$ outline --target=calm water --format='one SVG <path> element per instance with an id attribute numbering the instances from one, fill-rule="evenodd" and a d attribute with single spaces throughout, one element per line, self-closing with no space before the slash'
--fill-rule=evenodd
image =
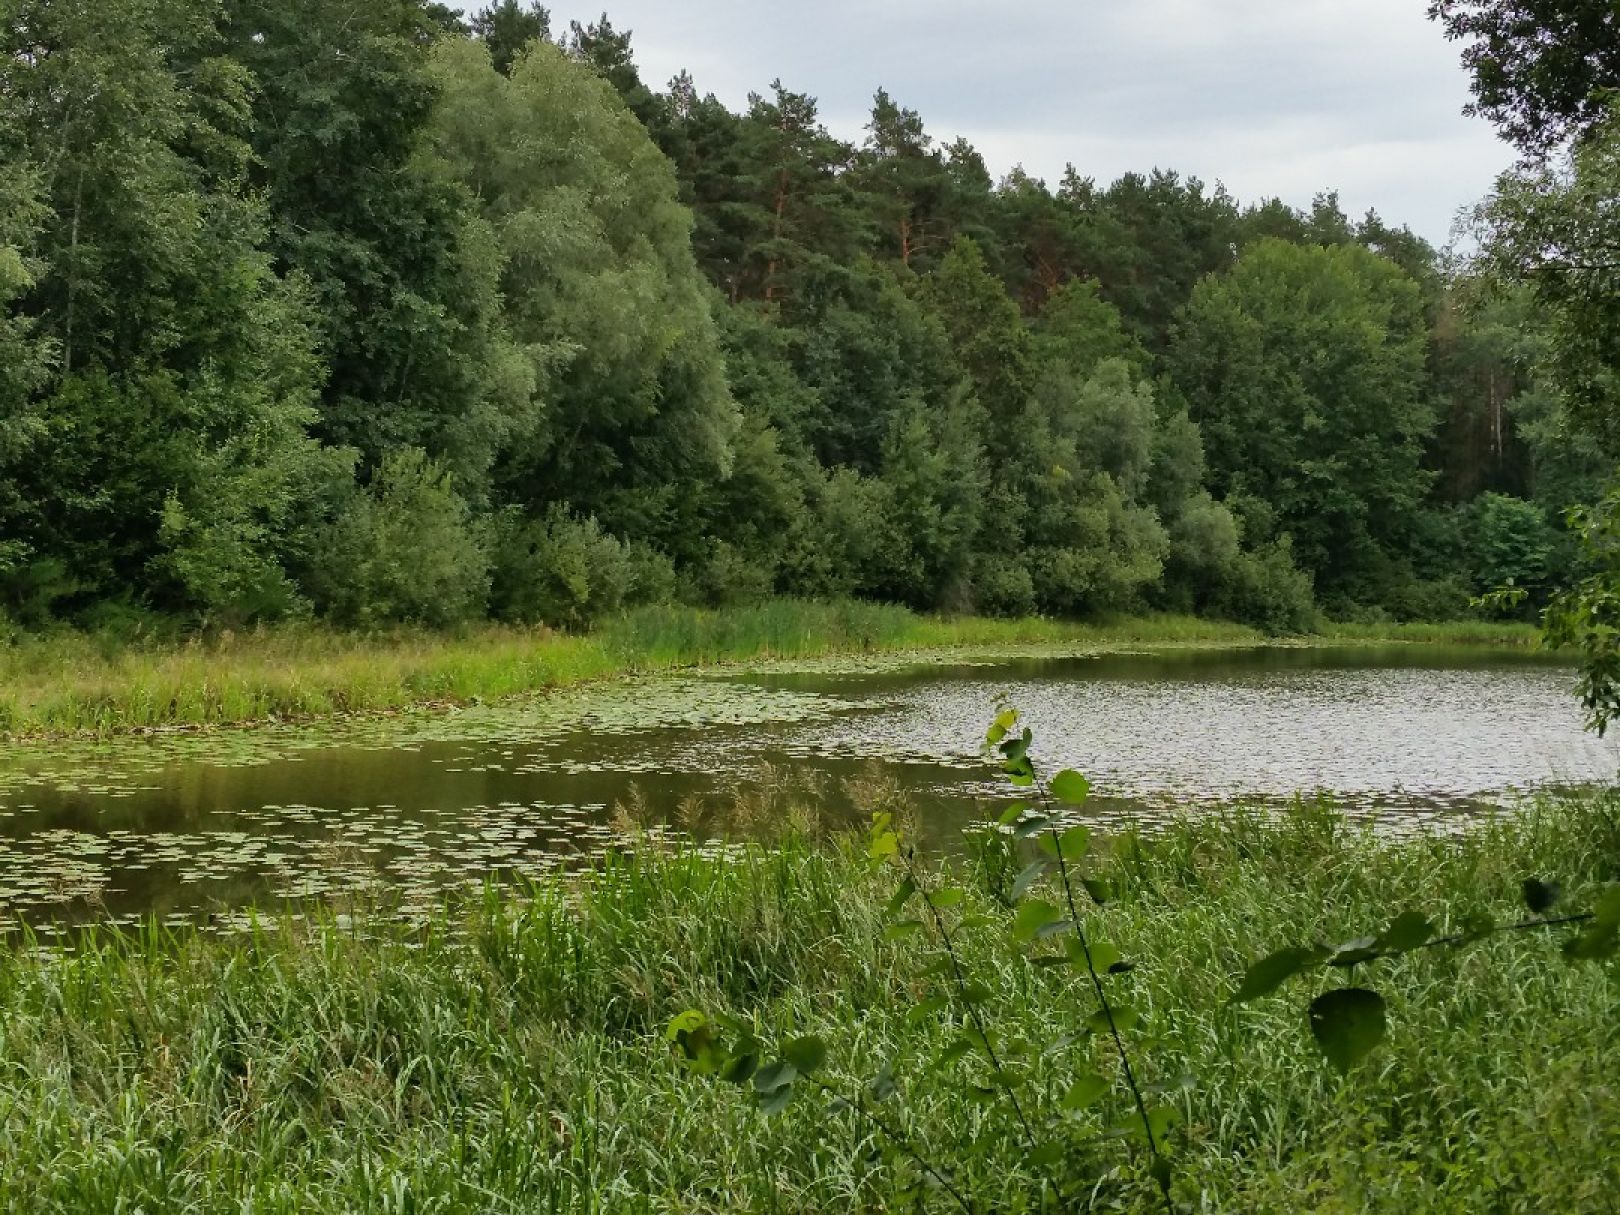
<path id="1" fill-rule="evenodd" d="M 832 816 L 850 815 L 875 782 L 900 786 L 920 809 L 922 834 L 942 845 L 1005 793 L 978 747 L 997 702 L 1016 703 L 1036 732 L 1038 758 L 1087 771 L 1099 796 L 1089 812 L 1104 820 L 1150 820 L 1180 806 L 1325 790 L 1388 826 L 1459 823 L 1532 787 L 1612 780 L 1620 769 L 1620 746 L 1584 735 L 1569 669 L 1524 655 L 1412 649 L 1275 648 L 952 661 L 951 665 L 805 664 L 758 674 L 630 681 L 445 715 L 15 751 L 0 758 L 0 925 L 164 915 L 228 928 L 241 922 L 240 908 L 389 891 L 410 906 L 430 903 L 446 888 L 498 873 L 535 874 L 606 846 L 627 817 L 706 835 L 724 807 L 742 805 L 725 830 L 780 820 L 788 805 L 816 799 Z"/>

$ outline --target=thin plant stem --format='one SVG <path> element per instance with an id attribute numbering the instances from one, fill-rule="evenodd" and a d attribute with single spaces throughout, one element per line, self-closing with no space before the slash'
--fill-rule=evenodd
<path id="1" fill-rule="evenodd" d="M 1010 1084 L 1006 1083 L 1004 1069 L 989 1034 L 988 1029 L 975 1003 L 965 998 L 967 984 L 965 971 L 954 945 L 954 938 L 938 908 L 934 906 L 915 866 L 913 853 L 909 846 L 904 853 L 907 875 L 923 898 L 951 964 L 954 982 L 966 1012 L 979 1035 L 988 1058 L 997 1075 L 1002 1081 L 999 1086 L 1006 1096 L 1025 1134 L 1027 1144 L 1032 1151 L 1038 1145 L 1035 1131 Z"/>
<path id="2" fill-rule="evenodd" d="M 1150 1154 L 1156 1162 L 1161 1155 L 1141 1090 L 1103 982 L 1095 966 L 1092 952 L 1077 909 L 1067 863 L 1056 826 L 1049 829 L 1057 860 L 1060 878 L 1074 931 L 1085 959 L 1086 968 L 1101 1012 L 1105 1019 L 1122 1068 L 1123 1075 L 1132 1097 L 1146 1136 Z M 1052 796 L 1044 781 L 1035 776 L 1035 787 L 1051 821 L 1055 822 Z M 1167 1208 L 1174 1211 L 1167 1188 L 1164 1195 Z"/>
<path id="3" fill-rule="evenodd" d="M 852 1110 L 871 1124 L 876 1130 L 887 1138 L 938 1184 L 968 1215 L 974 1215 L 974 1208 L 943 1171 L 922 1155 L 909 1137 L 870 1109 L 859 1093 L 853 1098 L 812 1075 L 809 1080 L 821 1091 L 845 1102 Z"/>

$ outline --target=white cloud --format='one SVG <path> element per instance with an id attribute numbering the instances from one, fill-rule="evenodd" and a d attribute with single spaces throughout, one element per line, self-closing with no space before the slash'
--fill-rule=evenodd
<path id="1" fill-rule="evenodd" d="M 633 30 L 636 58 L 648 83 L 659 86 L 683 68 L 691 71 L 699 88 L 737 106 L 779 76 L 787 87 L 818 96 L 828 126 L 845 138 L 859 138 L 874 90 L 880 85 L 921 114 L 936 138 L 969 137 L 998 176 L 1016 164 L 1054 182 L 1071 161 L 1082 173 L 1106 181 L 1129 169 L 1171 168 L 1223 183 L 1245 202 L 1275 195 L 1302 207 L 1320 190 L 1337 189 L 1352 216 L 1371 208 L 1443 244 L 1457 210 L 1478 200 L 1513 157 L 1484 123 L 1460 116 L 1468 85 L 1457 53 L 1415 0 L 1026 0 L 1014 5 L 980 0 L 684 0 L 619 0 L 608 8 L 615 26 Z M 596 13 L 556 7 L 554 25 Z"/>

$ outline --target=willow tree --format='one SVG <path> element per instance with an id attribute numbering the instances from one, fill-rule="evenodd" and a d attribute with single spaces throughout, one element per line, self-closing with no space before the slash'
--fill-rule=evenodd
<path id="1" fill-rule="evenodd" d="M 673 552 L 693 555 L 702 542 L 685 518 L 692 484 L 728 473 L 739 416 L 726 384 L 711 296 L 692 257 L 690 213 L 679 204 L 673 169 L 609 83 L 550 43 L 533 42 L 503 76 L 477 42 L 447 39 L 434 50 L 432 68 L 440 98 L 433 115 L 430 143 L 441 173 L 466 189 L 491 235 L 502 304 L 500 325 L 523 353 L 533 386 L 526 425 L 507 436 L 497 468 L 497 491 L 532 515 L 560 500 L 623 536 L 657 541 Z"/>

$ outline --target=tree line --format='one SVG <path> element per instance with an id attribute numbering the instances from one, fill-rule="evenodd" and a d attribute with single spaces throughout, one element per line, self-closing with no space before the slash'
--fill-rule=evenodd
<path id="1" fill-rule="evenodd" d="M 0 59 L 0 622 L 114 627 L 156 618 L 233 625 L 312 614 L 348 626 L 500 619 L 577 627 L 639 601 L 736 602 L 776 594 L 871 597 L 928 609 L 1074 616 L 1148 609 L 1205 612 L 1287 632 L 1319 618 L 1449 618 L 1504 584 L 1541 596 L 1579 560 L 1563 514 L 1597 498 L 1611 459 L 1551 370 L 1568 337 L 1530 284 L 1465 264 L 1372 213 L 1356 221 L 1326 192 L 1304 211 L 1272 199 L 1249 204 L 1167 169 L 1100 183 L 1072 169 L 1054 186 L 1016 169 L 997 181 L 972 145 L 935 137 L 919 115 L 879 89 L 861 140 L 832 135 L 811 97 L 775 83 L 734 111 L 682 74 L 660 92 L 640 78 L 628 34 L 602 19 L 557 30 L 539 5 L 503 0 L 468 19 L 427 0 L 0 0 L 6 48 Z"/>

